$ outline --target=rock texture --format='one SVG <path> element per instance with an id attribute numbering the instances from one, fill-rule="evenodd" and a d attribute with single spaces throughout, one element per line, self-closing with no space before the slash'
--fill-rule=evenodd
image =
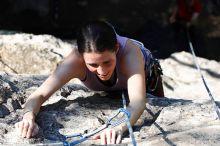
<path id="1" fill-rule="evenodd" d="M 164 60 L 161 60 L 161 62 L 164 74 L 163 79 L 164 77 L 164 84 L 166 95 L 166 96 L 174 98 L 195 99 L 209 99 L 208 94 L 203 83 L 201 76 L 194 63 L 192 55 L 188 53 L 184 52 L 178 52 L 180 53 L 175 53 L 173 54 L 168 58 Z M 220 101 L 220 91 L 218 88 L 220 85 L 219 78 L 220 80 L 220 73 L 219 69 L 220 65 L 218 61 L 212 60 L 208 60 L 204 58 L 199 58 L 199 56 L 196 60 L 198 62 L 205 80 L 211 91 L 216 100 Z"/>
<path id="2" fill-rule="evenodd" d="M 0 67 L 2 71 L 10 72 L 20 74 L 47 74 L 49 73 L 56 68 L 57 64 L 63 59 L 74 46 L 69 43 L 62 41 L 61 40 L 50 35 L 38 35 L 28 34 L 16 33 L 18 34 L 6 35 L 1 35 L 0 38 Z"/>
<path id="3" fill-rule="evenodd" d="M 62 145 L 63 136 L 78 133 L 84 133 L 89 132 L 101 126 L 106 119 L 116 112 L 118 108 L 122 107 L 121 92 L 110 93 L 102 92 L 94 92 L 87 89 L 77 80 L 72 80 L 57 92 L 43 105 L 37 118 L 37 122 L 40 127 L 40 132 L 35 138 L 25 139 L 18 137 L 13 125 L 22 118 L 22 107 L 28 97 L 46 78 L 50 72 L 62 58 L 66 54 L 64 46 L 69 50 L 74 44 L 65 43 L 53 37 L 45 35 L 41 36 L 35 36 L 28 34 L 22 34 L 21 40 L 28 36 L 32 36 L 33 40 L 38 37 L 38 39 L 30 43 L 28 40 L 22 42 L 17 39 L 10 42 L 2 39 L 11 36 L 2 36 L 1 43 L 1 58 L 6 58 L 5 55 L 10 54 L 7 61 L 10 62 L 10 68 L 14 68 L 16 72 L 12 70 L 7 66 L 2 65 L 0 75 L 0 144 L 5 145 Z M 164 87 L 166 98 L 158 98 L 148 94 L 149 101 L 146 105 L 146 109 L 139 120 L 134 126 L 134 135 L 138 146 L 168 146 L 172 145 L 185 146 L 197 145 L 208 146 L 212 145 L 216 146 L 220 145 L 220 122 L 202 82 L 201 78 L 193 63 L 192 57 L 189 53 L 183 52 L 173 53 L 168 59 L 160 60 L 164 73 Z M 205 78 L 219 108 L 220 105 L 220 94 L 218 89 L 220 81 L 220 74 L 218 70 L 220 63 L 216 61 L 203 58 L 197 58 Z M 33 66 L 33 62 L 28 61 L 27 57 L 21 57 L 30 52 L 34 53 L 33 60 L 40 56 L 48 56 L 36 63 L 37 69 Z M 132 145 L 128 134 L 125 134 L 121 145 Z M 79 145 L 86 145 L 99 144 L 98 142 L 90 139 Z M 6 49 L 9 44 L 14 44 L 15 40 L 21 45 L 15 45 Z M 60 55 L 56 53 L 50 52 L 51 48 L 57 49 Z M 20 55 L 15 55 L 9 51 L 16 52 L 20 51 Z M 55 59 L 52 61 L 48 61 L 53 54 Z M 56 42 L 63 45 L 56 46 Z M 52 47 L 44 47 L 45 44 Z M 45 63 L 48 63 L 46 68 Z M 21 67 L 16 68 L 16 65 Z"/>

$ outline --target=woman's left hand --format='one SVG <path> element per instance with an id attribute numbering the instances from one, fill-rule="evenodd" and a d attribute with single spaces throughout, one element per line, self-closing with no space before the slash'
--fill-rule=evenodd
<path id="1" fill-rule="evenodd" d="M 101 145 L 112 144 L 119 144 L 121 143 L 122 135 L 123 134 L 121 130 L 118 129 L 108 128 L 106 129 L 100 133 L 99 133 L 96 135 L 95 135 L 94 139 L 100 139 L 101 143 Z"/>

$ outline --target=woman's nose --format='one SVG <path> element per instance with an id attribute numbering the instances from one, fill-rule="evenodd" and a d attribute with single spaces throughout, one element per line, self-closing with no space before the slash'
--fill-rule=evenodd
<path id="1" fill-rule="evenodd" d="M 104 67 L 100 66 L 97 68 L 97 73 L 100 75 L 105 75 L 106 73 L 106 69 Z"/>

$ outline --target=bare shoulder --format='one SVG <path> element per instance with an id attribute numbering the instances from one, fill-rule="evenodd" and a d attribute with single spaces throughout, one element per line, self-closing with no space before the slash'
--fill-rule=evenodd
<path id="1" fill-rule="evenodd" d="M 130 39 L 128 39 L 125 46 L 125 50 L 124 54 L 125 53 L 124 57 L 128 59 L 143 58 L 143 56 L 141 52 L 140 45 L 139 45 L 132 40 Z"/>
<path id="2" fill-rule="evenodd" d="M 84 63 L 84 61 L 82 55 L 78 52 L 76 48 L 72 49 L 72 50 L 67 57 L 67 59 L 69 59 L 73 62 L 71 63 L 75 63 L 79 64 L 79 65 Z"/>
<path id="3" fill-rule="evenodd" d="M 128 39 L 128 41 L 126 43 L 123 58 L 122 56 L 122 60 L 123 72 L 124 70 L 126 74 L 130 72 L 130 73 L 135 71 L 134 70 L 140 69 L 140 68 L 144 67 L 144 61 L 143 63 L 144 58 L 143 54 L 141 52 L 140 46 L 132 40 L 130 39 Z"/>
<path id="4" fill-rule="evenodd" d="M 71 77 L 76 78 L 83 79 L 85 75 L 85 70 L 86 68 L 83 57 L 79 53 L 76 49 L 73 49 L 65 59 L 64 59 L 59 68 L 60 68 L 65 71 L 69 73 L 70 76 L 71 74 Z"/>

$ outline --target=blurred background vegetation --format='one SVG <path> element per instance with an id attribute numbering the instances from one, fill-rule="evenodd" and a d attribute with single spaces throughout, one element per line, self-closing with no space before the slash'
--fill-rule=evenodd
<path id="1" fill-rule="evenodd" d="M 106 20 L 113 24 L 118 33 L 142 41 L 148 49 L 149 48 L 153 52 L 156 57 L 161 58 L 169 57 L 170 53 L 182 51 L 175 47 L 172 29 L 168 21 L 175 3 L 175 0 L 2 0 L 0 3 L 0 27 L 1 33 L 12 32 L 10 31 L 38 34 L 50 34 L 65 40 L 70 40 L 75 39 L 76 28 L 78 27 L 87 20 L 98 19 Z M 196 52 L 199 56 L 220 61 L 220 0 L 201 0 L 203 8 L 202 12 L 196 25 L 198 31 L 199 48 L 195 48 Z"/>

